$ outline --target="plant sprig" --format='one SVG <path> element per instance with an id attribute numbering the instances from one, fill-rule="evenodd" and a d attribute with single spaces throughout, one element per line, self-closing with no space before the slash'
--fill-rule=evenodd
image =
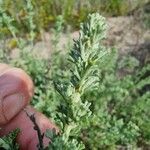
<path id="1" fill-rule="evenodd" d="M 90 14 L 87 18 L 87 22 L 81 24 L 79 36 L 78 40 L 74 40 L 74 45 L 72 49 L 69 54 L 70 58 L 69 59 L 73 67 L 70 70 L 71 76 L 69 81 L 64 83 L 62 83 L 58 81 L 54 81 L 54 85 L 59 94 L 63 97 L 63 101 L 61 105 L 58 109 L 59 113 L 58 112 L 58 116 L 60 119 L 62 130 L 62 134 L 63 132 L 62 139 L 63 141 L 67 146 L 70 141 L 74 141 L 70 137 L 74 137 L 74 140 L 78 140 L 81 130 L 81 128 L 84 127 L 88 126 L 89 117 L 92 113 L 89 107 L 90 107 L 90 103 L 87 101 L 81 99 L 81 97 L 87 90 L 91 89 L 96 86 L 99 80 L 98 73 L 98 68 L 97 63 L 100 59 L 102 57 L 107 53 L 106 49 L 102 46 L 101 45 L 100 41 L 105 38 L 105 32 L 106 28 L 105 19 L 97 13 L 93 14 Z M 79 149 L 83 149 L 85 147 L 83 146 L 80 147 Z M 56 142 L 54 141 L 53 140 L 52 144 Z M 77 146 L 76 149 L 78 149 Z"/>
<path id="2" fill-rule="evenodd" d="M 1 138 L 0 139 L 0 149 L 11 150 L 19 150 L 19 146 L 16 142 L 16 140 L 17 136 L 20 131 L 19 129 L 15 129 L 15 130 L 11 132 L 7 135 L 6 135 Z"/>

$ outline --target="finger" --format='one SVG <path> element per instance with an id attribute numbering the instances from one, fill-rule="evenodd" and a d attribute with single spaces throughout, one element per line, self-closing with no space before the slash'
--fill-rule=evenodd
<path id="1" fill-rule="evenodd" d="M 3 73 L 0 74 L 0 125 L 5 124 L 10 120 L 29 103 L 30 100 L 33 95 L 33 85 L 32 81 L 28 75 L 22 70 L 17 68 L 9 68 L 8 66 L 7 70 L 5 67 L 1 67 L 1 70 L 3 70 Z"/>
<path id="2" fill-rule="evenodd" d="M 19 142 L 20 148 L 22 150 L 37 150 L 37 144 L 39 143 L 37 133 L 33 128 L 34 126 L 32 122 L 31 121 L 28 116 L 27 116 L 25 111 L 21 111 L 20 113 L 7 124 L 1 127 L 2 129 L 2 131 L 0 133 L 1 136 L 8 134 L 11 131 L 17 128 L 18 128 L 22 131 L 18 134 L 20 135 L 17 137 L 18 144 Z M 29 106 L 26 109 L 26 110 L 28 113 L 29 114 L 35 114 L 36 123 L 37 123 L 39 127 L 42 134 L 47 130 L 45 129 L 56 129 L 57 133 L 58 131 L 58 130 L 56 126 L 52 123 L 42 114 L 38 112 L 34 109 Z M 45 146 L 47 146 L 49 144 L 50 140 L 48 138 L 44 137 L 43 141 Z"/>
<path id="3" fill-rule="evenodd" d="M 25 103 L 26 105 L 24 98 L 24 96 L 22 94 L 18 93 L 14 94 L 12 94 L 7 96 L 7 97 L 3 99 L 3 113 L 5 121 L 7 121 L 7 122 L 17 114 L 20 110 L 20 108 L 21 108 L 25 107 Z"/>

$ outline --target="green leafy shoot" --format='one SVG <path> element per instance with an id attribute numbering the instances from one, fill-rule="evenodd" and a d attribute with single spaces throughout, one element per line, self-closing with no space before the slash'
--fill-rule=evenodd
<path id="1" fill-rule="evenodd" d="M 78 143 L 77 139 L 78 139 L 82 128 L 88 126 L 89 118 L 92 113 L 90 109 L 90 104 L 87 100 L 82 100 L 81 96 L 88 90 L 91 90 L 98 85 L 99 80 L 98 73 L 98 62 L 107 52 L 105 48 L 101 44 L 101 40 L 105 38 L 105 32 L 106 28 L 105 19 L 97 13 L 91 14 L 87 17 L 87 22 L 81 24 L 81 26 L 78 40 L 74 40 L 74 45 L 69 54 L 69 60 L 72 65 L 70 72 L 71 76 L 69 81 L 63 82 L 58 81 L 54 81 L 54 86 L 57 91 L 63 98 L 63 102 L 58 108 L 58 116 L 60 125 L 62 129 L 62 134 L 60 138 L 63 142 L 63 146 L 66 145 L 68 150 L 69 145 L 77 145 L 73 148 L 78 149 L 83 149 L 84 147 L 82 143 L 77 144 Z M 56 137 L 52 144 L 53 145 L 59 145 L 54 143 L 59 141 Z M 54 147 L 55 150 L 59 147 Z M 73 142 L 77 142 L 76 144 Z"/>
<path id="2" fill-rule="evenodd" d="M 1 139 L 0 137 L 0 149 L 11 150 L 19 150 L 19 146 L 16 142 L 16 138 L 20 130 L 19 129 L 15 129 L 15 130 L 11 132 L 7 135 L 2 137 Z"/>

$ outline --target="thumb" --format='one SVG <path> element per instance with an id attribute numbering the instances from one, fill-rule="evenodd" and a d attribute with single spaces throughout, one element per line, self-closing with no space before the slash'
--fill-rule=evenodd
<path id="1" fill-rule="evenodd" d="M 22 70 L 17 68 L 13 68 L 3 64 L 0 64 L 0 125 L 6 124 L 8 122 L 20 112 L 29 102 L 33 94 L 33 85 L 32 81 L 28 75 Z"/>

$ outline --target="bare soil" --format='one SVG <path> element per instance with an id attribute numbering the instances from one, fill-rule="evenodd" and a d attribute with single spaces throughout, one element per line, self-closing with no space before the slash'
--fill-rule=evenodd
<path id="1" fill-rule="evenodd" d="M 142 50 L 144 46 L 148 46 L 145 48 L 147 49 L 146 54 L 143 55 L 149 58 L 146 59 L 149 59 L 150 53 L 149 47 L 150 43 L 150 30 L 142 28 L 140 21 L 139 23 L 135 18 L 131 16 L 132 17 L 117 17 L 107 18 L 107 23 L 108 27 L 107 34 L 107 38 L 104 42 L 106 46 L 110 47 L 114 47 L 118 49 L 120 56 L 124 55 L 128 55 L 128 54 L 133 52 L 133 54 L 137 52 L 140 56 L 137 57 L 143 56 L 142 55 L 141 48 Z M 53 36 L 53 34 L 49 33 L 43 33 L 42 38 L 42 40 L 36 43 L 32 49 L 37 57 L 39 57 L 48 58 L 53 50 L 53 46 L 51 41 Z M 69 35 L 64 33 L 61 35 L 59 43 L 59 49 L 60 49 L 64 50 L 68 41 L 68 39 L 75 39 L 78 37 L 79 33 L 77 30 Z M 12 58 L 20 57 L 19 56 L 19 50 L 16 48 L 11 51 L 12 52 L 11 54 Z M 29 48 L 30 50 L 30 45 Z"/>

